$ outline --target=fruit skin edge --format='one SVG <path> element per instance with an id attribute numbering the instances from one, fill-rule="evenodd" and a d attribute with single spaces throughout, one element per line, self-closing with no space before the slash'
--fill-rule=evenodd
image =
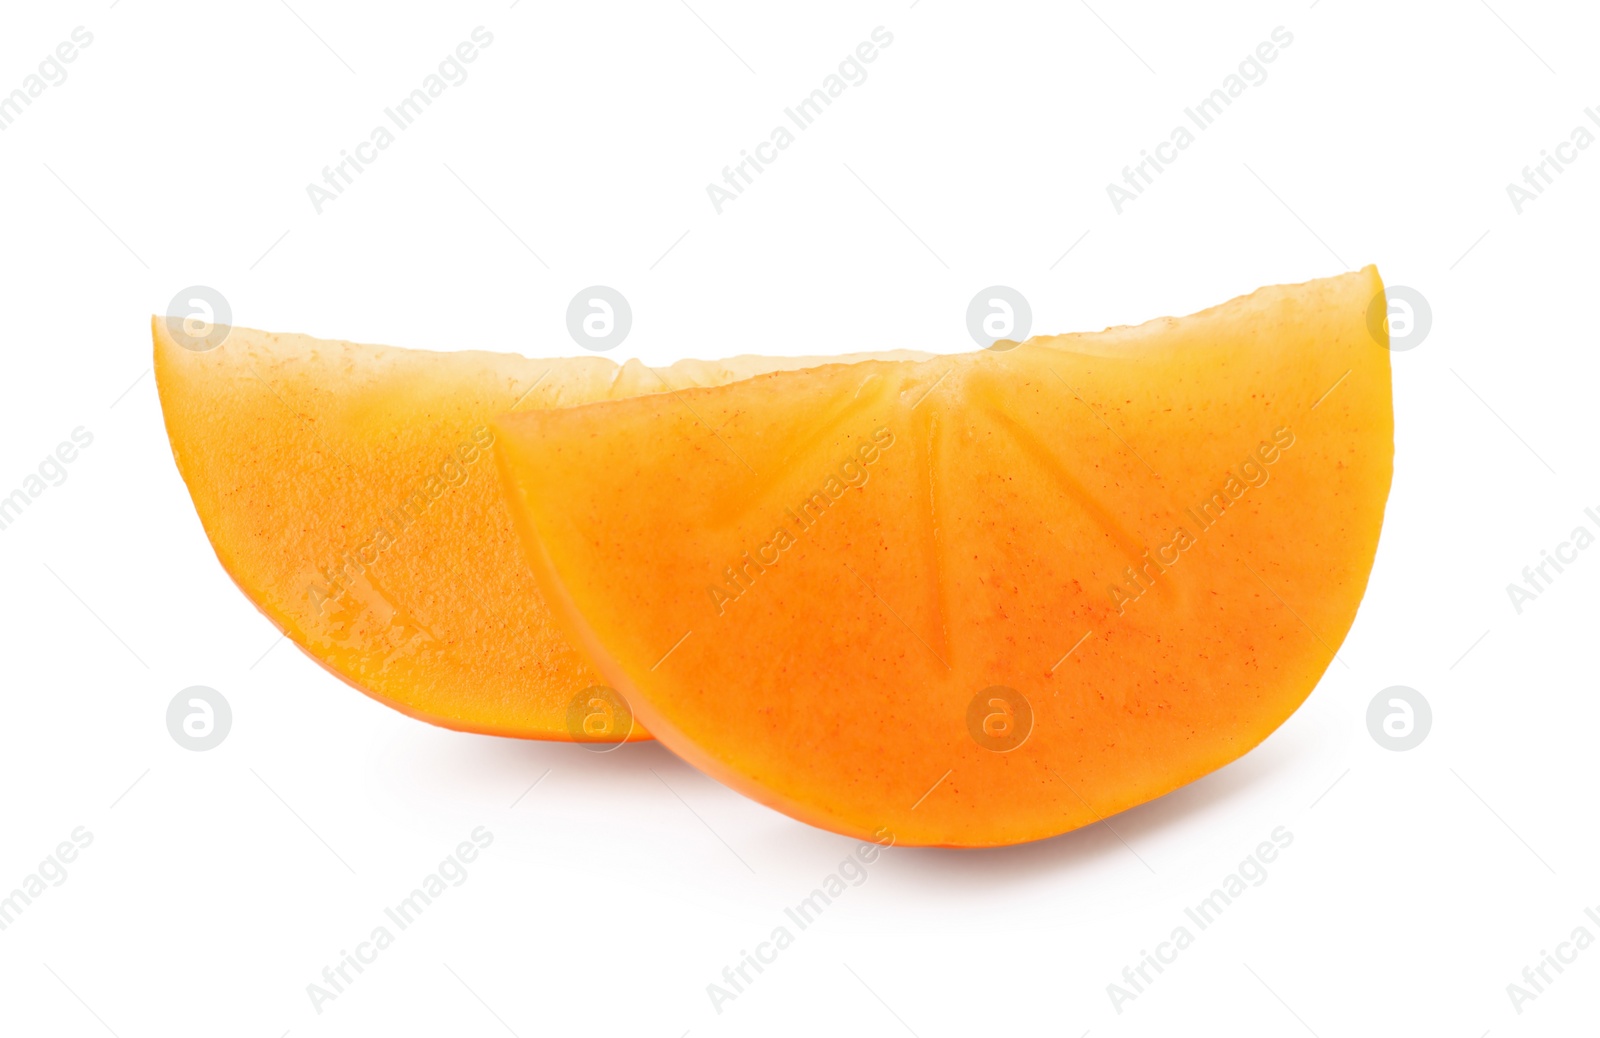
<path id="1" fill-rule="evenodd" d="M 539 742 L 563 742 L 590 745 L 610 745 L 654 741 L 654 737 L 636 722 L 627 737 L 621 740 L 597 740 L 577 738 L 564 729 L 532 733 L 514 726 L 466 721 L 425 712 L 421 709 L 392 698 L 337 668 L 308 646 L 290 630 L 288 624 L 263 604 L 223 556 L 205 518 L 196 507 L 196 513 L 213 554 L 223 571 L 247 601 L 280 632 L 280 640 L 288 640 L 303 654 L 336 679 L 382 705 L 415 720 L 440 728 L 464 733 Z M 184 469 L 168 408 L 162 407 L 163 426 L 175 465 L 190 497 L 191 507 L 195 505 L 194 493 Z M 162 364 L 161 345 L 163 338 L 169 338 L 163 317 L 154 314 L 150 317 L 155 367 L 159 370 Z"/>
<path id="2" fill-rule="evenodd" d="M 884 825 L 870 829 L 822 816 L 807 805 L 771 787 L 758 784 L 701 749 L 652 705 L 612 657 L 568 594 L 530 517 L 521 485 L 512 470 L 510 439 L 496 420 L 494 454 L 504 493 L 519 499 L 510 510 L 528 563 L 562 633 L 584 652 L 613 689 L 626 700 L 635 718 L 642 721 L 672 753 L 735 791 L 813 827 L 863 841 L 891 845 L 975 850 L 1026 844 L 1067 834 L 1144 804 L 1155 803 L 1244 758 L 1293 717 L 1319 685 L 1349 635 L 1369 588 L 1393 482 L 1394 437 L 1392 428 L 1393 388 L 1388 325 L 1385 319 L 1374 330 L 1374 347 L 1382 350 L 1384 374 L 1389 377 L 1390 434 L 1387 440 L 1387 486 L 1373 521 L 1378 531 L 1362 570 L 1352 618 L 1332 644 L 1328 659 L 1307 685 L 1295 706 L 1261 735 L 1226 760 L 1156 796 L 1108 808 L 1095 819 L 1064 829 L 1027 838 L 961 842 L 905 839 Z M 1267 290 L 1295 288 L 1332 278 L 1318 278 L 1303 282 L 1265 286 L 1186 316 L 1193 317 L 1240 302 Z M 1370 273 L 1378 288 L 1372 304 L 1387 313 L 1387 291 L 1375 264 L 1333 278 Z M 1185 318 L 1156 317 L 1137 325 L 1114 326 L 1103 331 L 1128 330 Z"/>

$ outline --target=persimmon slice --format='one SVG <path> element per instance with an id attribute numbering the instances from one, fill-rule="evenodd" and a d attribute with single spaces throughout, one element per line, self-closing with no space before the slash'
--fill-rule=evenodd
<path id="1" fill-rule="evenodd" d="M 650 737 L 612 709 L 600 675 L 552 624 L 548 610 L 525 566 L 489 458 L 492 418 L 499 413 L 580 403 L 730 381 L 806 360 L 742 357 L 725 362 L 686 361 L 660 370 L 600 357 L 548 360 L 477 351 L 444 353 L 333 341 L 233 327 L 201 340 L 157 317 L 152 322 L 157 382 L 173 454 L 219 561 L 247 596 L 304 651 L 353 686 L 398 710 L 445 727 L 500 735 L 594 742 Z"/>
<path id="2" fill-rule="evenodd" d="M 531 565 L 561 625 L 667 747 L 734 787 L 799 819 L 852 836 L 926 845 L 979 846 L 1017 843 L 1071 830 L 1166 793 L 1241 756 L 1284 722 L 1314 688 L 1352 624 L 1374 558 L 1393 467 L 1391 384 L 1383 285 L 1373 267 L 1334 278 L 1262 290 L 1193 316 L 922 361 L 834 364 L 669 394 L 508 415 L 496 420 L 496 455 Z"/>

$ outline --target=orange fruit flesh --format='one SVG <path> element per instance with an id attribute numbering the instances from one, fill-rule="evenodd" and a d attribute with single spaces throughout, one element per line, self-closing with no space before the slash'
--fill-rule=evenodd
<path id="1" fill-rule="evenodd" d="M 738 384 L 498 418 L 496 456 L 534 570 L 561 623 L 659 740 L 724 782 L 799 819 L 852 836 L 916 845 L 979 846 L 1017 843 L 1071 830 L 1166 793 L 1241 756 L 1281 724 L 1313 689 L 1352 624 L 1373 561 L 1392 472 L 1392 406 L 1386 324 L 1369 333 L 1368 312 L 1387 313 L 1375 268 L 1340 277 L 1262 290 L 1202 313 L 1094 334 L 1035 338 L 1015 348 L 912 362 L 866 362 L 763 375 Z"/>
<path id="2" fill-rule="evenodd" d="M 602 679 L 557 629 L 525 565 L 488 456 L 492 416 L 511 410 L 554 407 L 731 381 L 807 360 L 743 357 L 724 362 L 685 361 L 662 370 L 595 357 L 544 361 L 487 352 L 438 353 L 275 334 L 234 327 L 220 347 L 204 353 L 186 349 L 160 317 L 152 320 L 157 380 L 169 439 L 200 518 L 223 567 L 262 612 L 313 658 L 358 689 L 405 713 L 450 728 L 509 736 L 598 742 L 650 738 L 639 725 L 630 732 L 568 717 L 571 702 Z"/>

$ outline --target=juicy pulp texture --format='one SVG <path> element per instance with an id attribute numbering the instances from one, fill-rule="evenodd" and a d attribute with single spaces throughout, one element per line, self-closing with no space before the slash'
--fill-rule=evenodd
<path id="1" fill-rule="evenodd" d="M 588 741 L 650 738 L 638 725 L 630 734 L 568 717 L 575 697 L 603 681 L 590 664 L 551 624 L 549 612 L 523 561 L 488 455 L 493 438 L 489 421 L 501 412 L 576 404 L 727 382 L 805 360 L 743 357 L 721 363 L 686 361 L 661 370 L 595 357 L 544 361 L 487 352 L 437 353 L 274 334 L 235 327 L 219 348 L 194 353 L 173 338 L 164 318 L 152 320 L 156 376 L 173 455 L 223 568 L 263 613 L 313 658 L 360 690 L 410 715 L 451 728 L 519 737 Z"/>
<path id="2" fill-rule="evenodd" d="M 1375 268 L 1339 277 L 1263 290 L 1199 314 L 1092 334 L 1034 338 L 1016 348 L 916 361 L 833 364 L 680 393 L 509 415 L 495 421 L 497 458 L 532 565 L 560 622 L 658 739 L 726 783 L 797 818 L 849 835 L 908 844 L 975 846 L 1015 843 L 1068 831 L 1168 792 L 1241 756 L 1283 722 L 1313 689 L 1353 621 L 1373 561 L 1392 473 L 1393 427 L 1386 326 L 1368 331 L 1369 308 L 1385 306 Z"/>

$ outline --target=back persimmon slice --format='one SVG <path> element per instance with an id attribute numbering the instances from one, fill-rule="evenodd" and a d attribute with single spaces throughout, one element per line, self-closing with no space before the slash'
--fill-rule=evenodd
<path id="1" fill-rule="evenodd" d="M 722 383 L 806 361 L 745 356 L 722 362 L 684 361 L 661 370 L 596 356 L 549 360 L 480 351 L 436 352 L 327 340 L 234 327 L 200 340 L 171 318 L 152 319 L 156 378 L 173 455 L 219 561 L 249 599 L 300 648 L 344 681 L 397 710 L 448 728 L 517 737 L 592 742 L 650 738 L 616 707 L 589 660 L 558 631 L 525 565 L 489 457 L 492 417 L 505 411 L 559 406 Z"/>

